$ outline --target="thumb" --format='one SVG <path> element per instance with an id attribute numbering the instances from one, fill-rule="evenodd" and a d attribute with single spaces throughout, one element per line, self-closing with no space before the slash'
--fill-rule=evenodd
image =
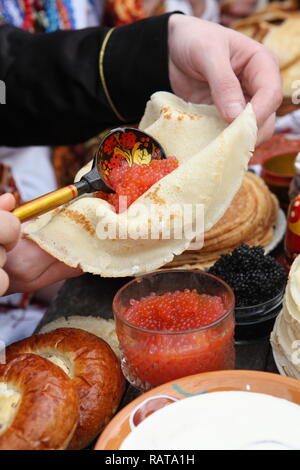
<path id="1" fill-rule="evenodd" d="M 16 204 L 14 196 L 10 193 L 6 193 L 0 196 L 0 209 L 3 210 L 10 211 L 14 209 Z"/>
<path id="2" fill-rule="evenodd" d="M 210 89 L 213 101 L 223 118 L 228 122 L 233 121 L 243 110 L 246 104 L 243 92 L 240 83 L 231 66 L 229 59 L 223 56 L 216 56 L 207 61 L 205 68 L 205 76 L 208 82 Z"/>

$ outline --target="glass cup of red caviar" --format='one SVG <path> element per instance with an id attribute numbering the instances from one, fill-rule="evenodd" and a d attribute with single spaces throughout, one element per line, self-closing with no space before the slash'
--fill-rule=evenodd
<path id="1" fill-rule="evenodd" d="M 176 270 L 168 270 L 156 271 L 136 278 L 123 286 L 116 294 L 113 301 L 113 308 L 116 324 L 116 329 L 120 345 L 122 370 L 127 380 L 138 389 L 145 390 L 182 377 L 204 372 L 229 369 L 234 369 L 235 363 L 234 332 L 235 325 L 234 312 L 235 302 L 233 290 L 222 280 L 208 273 L 192 270 Z M 200 294 L 220 297 L 224 307 L 224 313 L 215 321 L 206 325 L 191 329 L 174 331 L 160 331 L 143 328 L 130 322 L 124 317 L 132 299 L 139 300 L 152 294 L 162 295 L 168 292 L 183 291 L 184 289 L 195 290 Z"/>

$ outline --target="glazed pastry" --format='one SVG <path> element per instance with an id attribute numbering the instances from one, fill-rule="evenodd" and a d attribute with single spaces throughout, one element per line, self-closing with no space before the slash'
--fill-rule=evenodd
<path id="1" fill-rule="evenodd" d="M 7 354 L 8 359 L 16 354 L 33 353 L 47 359 L 60 367 L 71 380 L 79 397 L 79 418 L 78 425 L 68 448 L 73 449 L 84 448 L 98 435 L 117 409 L 124 389 L 124 380 L 118 360 L 108 344 L 96 336 L 83 330 L 70 328 L 62 328 L 46 334 L 35 335 L 18 342 L 8 347 Z"/>

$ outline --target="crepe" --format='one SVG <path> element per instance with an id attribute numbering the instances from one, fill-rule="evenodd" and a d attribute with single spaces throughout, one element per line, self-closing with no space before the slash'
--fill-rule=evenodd
<path id="1" fill-rule="evenodd" d="M 185 269 L 206 269 L 213 265 L 219 258 L 223 254 L 230 252 L 242 243 L 245 243 L 251 246 L 258 245 L 265 246 L 273 240 L 274 231 L 274 227 L 278 214 L 279 204 L 276 196 L 272 194 L 262 179 L 251 172 L 247 172 L 245 176 L 241 187 L 224 215 L 215 226 L 204 234 L 204 246 L 199 250 L 188 250 L 177 256 L 165 268 L 175 267 Z"/>
<path id="2" fill-rule="evenodd" d="M 25 234 L 45 250 L 58 259 L 71 266 L 79 266 L 85 271 L 104 276 L 117 277 L 136 275 L 154 270 L 172 260 L 174 256 L 183 252 L 198 233 L 188 230 L 195 221 L 196 214 L 194 209 L 192 221 L 186 222 L 181 209 L 188 204 L 194 208 L 201 203 L 204 209 L 204 231 L 209 230 L 223 215 L 240 186 L 256 141 L 257 129 L 255 116 L 250 103 L 245 109 L 230 125 L 223 121 L 215 107 L 206 105 L 197 105 L 185 102 L 171 93 L 159 92 L 152 95 L 140 124 L 140 128 L 156 138 L 163 146 L 167 155 L 175 155 L 179 162 L 178 168 L 155 184 L 123 213 L 117 214 L 107 202 L 89 195 L 85 195 L 61 208 L 44 215 L 25 227 Z M 183 236 L 177 239 L 171 229 L 170 239 L 163 239 L 162 234 L 170 220 L 165 211 L 176 204 L 178 208 L 172 216 L 174 220 L 183 224 Z M 154 226 L 158 215 L 160 219 L 160 231 L 157 239 L 145 238 L 138 238 L 134 233 Z M 110 229 L 116 223 L 121 231 L 106 239 L 99 239 L 99 221 L 105 227 Z M 127 238 L 121 238 L 128 223 Z"/>

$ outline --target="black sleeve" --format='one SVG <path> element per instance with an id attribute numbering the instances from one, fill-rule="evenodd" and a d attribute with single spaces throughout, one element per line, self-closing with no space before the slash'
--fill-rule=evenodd
<path id="1" fill-rule="evenodd" d="M 61 31 L 45 34 L 32 34 L 8 25 L 0 26 L 0 80 L 4 80 L 6 87 L 6 104 L 0 106 L 0 145 L 13 146 L 38 145 L 62 145 L 82 142 L 95 135 L 108 126 L 119 125 L 121 121 L 129 123 L 138 122 L 142 115 L 146 102 L 152 93 L 159 90 L 171 91 L 168 75 L 168 52 L 167 37 L 169 13 L 139 21 L 130 25 L 119 27 L 111 31 L 105 27 L 88 28 L 76 31 Z M 102 78 L 99 66 L 99 56 L 103 53 Z"/>

